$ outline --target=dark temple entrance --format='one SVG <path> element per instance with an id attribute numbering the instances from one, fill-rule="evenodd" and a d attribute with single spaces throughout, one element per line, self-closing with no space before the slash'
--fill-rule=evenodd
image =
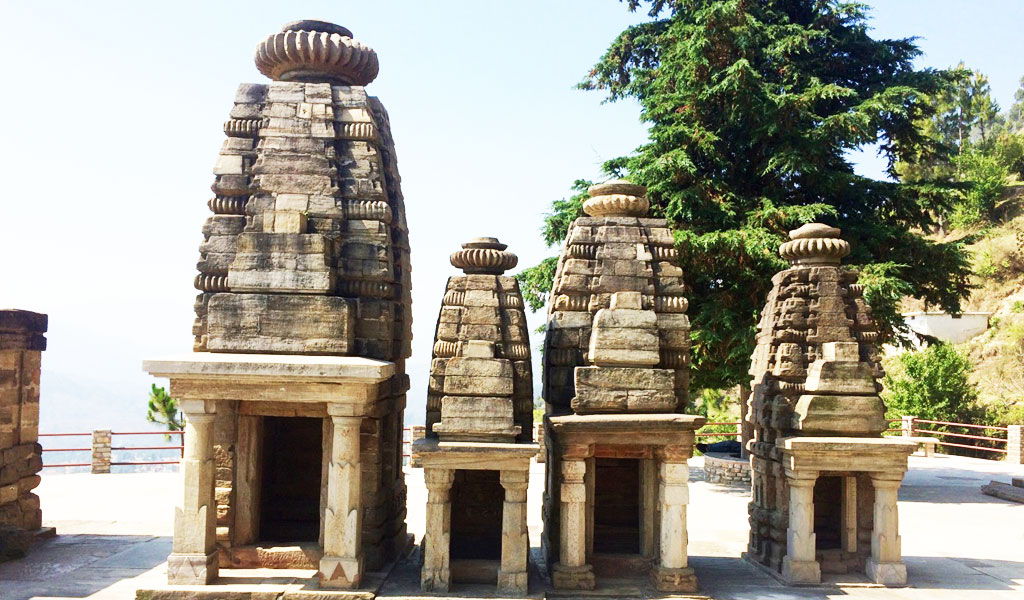
<path id="1" fill-rule="evenodd" d="M 321 479 L 323 452 L 323 419 L 303 417 L 263 417 L 263 452 L 260 503 L 260 541 L 275 542 L 316 542 L 319 538 Z"/>
<path id="2" fill-rule="evenodd" d="M 593 542 L 593 551 L 597 553 L 618 554 L 640 554 L 640 461 L 635 459 L 603 458 L 595 458 L 593 521 L 594 525 Z"/>
<path id="3" fill-rule="evenodd" d="M 501 537 L 504 490 L 500 483 L 498 470 L 456 470 L 451 492 L 451 517 L 450 556 L 451 560 L 501 560 Z"/>

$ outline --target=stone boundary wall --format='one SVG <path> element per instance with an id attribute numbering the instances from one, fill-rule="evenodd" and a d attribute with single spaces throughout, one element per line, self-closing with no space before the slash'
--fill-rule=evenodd
<path id="1" fill-rule="evenodd" d="M 743 486 L 749 487 L 751 483 L 750 465 L 747 459 L 734 458 L 730 455 L 715 453 L 704 453 L 704 470 L 705 480 L 711 483 L 726 485 Z"/>

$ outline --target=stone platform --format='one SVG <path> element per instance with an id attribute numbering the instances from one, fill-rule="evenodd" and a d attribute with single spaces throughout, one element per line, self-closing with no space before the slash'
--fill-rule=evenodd
<path id="1" fill-rule="evenodd" d="M 788 588 L 739 558 L 747 541 L 746 508 L 749 496 L 746 490 L 701 481 L 702 458 L 691 459 L 690 544 L 691 564 L 702 584 L 697 597 L 734 600 L 769 598 L 775 600 L 1014 600 L 1024 595 L 1024 539 L 1020 527 L 1021 505 L 981 494 L 979 487 L 993 479 L 1007 483 L 1024 472 L 1020 467 L 985 460 L 946 456 L 931 458 L 911 456 L 909 470 L 899 494 L 908 587 L 896 589 L 867 588 L 865 578 L 825 575 L 819 587 Z M 170 550 L 172 507 L 180 494 L 178 473 L 149 473 L 102 475 L 52 473 L 48 468 L 38 491 L 43 504 L 46 525 L 56 527 L 60 535 L 37 543 L 29 557 L 0 565 L 0 596 L 5 600 L 55 599 L 132 600 L 138 587 L 159 588 L 166 580 L 166 558 Z M 419 591 L 418 567 L 414 556 L 397 566 L 376 597 L 391 600 L 432 597 Z M 528 516 L 534 563 L 538 561 L 543 465 L 532 465 Z M 420 469 L 407 469 L 410 531 L 422 535 L 426 491 Z M 447 597 L 496 598 L 493 586 L 455 585 Z M 531 580 L 529 598 L 543 598 L 546 582 L 535 575 Z M 621 597 L 643 597 L 642 590 L 625 590 Z M 265 583 L 260 591 L 291 584 Z M 265 572 L 251 571 L 257 578 Z"/>

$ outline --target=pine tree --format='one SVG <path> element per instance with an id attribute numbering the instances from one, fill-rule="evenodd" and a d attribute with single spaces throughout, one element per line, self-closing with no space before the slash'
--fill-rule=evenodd
<path id="1" fill-rule="evenodd" d="M 630 11 L 644 6 L 652 20 L 623 30 L 580 87 L 604 91 L 612 101 L 631 96 L 639 101 L 651 138 L 631 155 L 608 161 L 605 171 L 647 186 L 654 213 L 665 216 L 673 227 L 690 293 L 695 388 L 723 388 L 745 382 L 758 314 L 776 271 L 786 266 L 776 252 L 788 229 L 816 219 L 840 227 L 854 249 L 847 262 L 860 266 L 875 313 L 889 331 L 902 324 L 896 304 L 908 293 L 953 312 L 968 291 L 968 262 L 960 245 L 929 242 L 919 232 L 932 224 L 932 208 L 945 200 L 927 182 L 913 185 L 869 179 L 855 174 L 847 153 L 875 142 L 894 176 L 896 161 L 930 156 L 941 149 L 916 126 L 933 111 L 924 98 L 950 84 L 954 76 L 944 71 L 913 69 L 912 60 L 920 53 L 912 39 L 876 40 L 869 36 L 864 5 L 830 0 L 626 0 Z M 563 239 L 567 225 L 581 212 L 577 197 L 555 203 L 545 225 L 548 242 Z M 546 273 L 529 269 L 521 276 L 530 298 L 543 301 Z"/>
<path id="2" fill-rule="evenodd" d="M 152 384 L 147 403 L 147 411 L 146 418 L 149 422 L 165 426 L 168 431 L 181 431 L 184 427 L 183 415 L 179 412 L 177 400 L 171 397 L 165 388 Z M 171 436 L 166 436 L 168 440 Z"/>

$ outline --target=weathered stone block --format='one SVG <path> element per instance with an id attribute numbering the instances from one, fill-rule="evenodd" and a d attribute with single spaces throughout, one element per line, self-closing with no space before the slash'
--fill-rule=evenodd
<path id="1" fill-rule="evenodd" d="M 332 296 L 221 293 L 211 296 L 208 311 L 208 350 L 215 352 L 276 352 L 306 354 L 349 354 L 353 348 L 354 312 L 351 300 Z"/>

